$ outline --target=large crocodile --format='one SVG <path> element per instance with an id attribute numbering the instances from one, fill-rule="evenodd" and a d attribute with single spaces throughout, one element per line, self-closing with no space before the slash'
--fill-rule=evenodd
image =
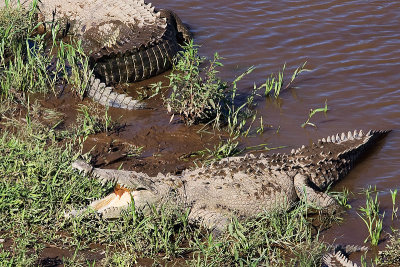
<path id="1" fill-rule="evenodd" d="M 83 50 L 89 56 L 91 65 L 94 69 L 95 77 L 91 78 L 88 91 L 88 95 L 98 102 L 104 105 L 129 109 L 140 108 L 144 105 L 124 94 L 119 94 L 114 91 L 112 85 L 117 83 L 136 82 L 159 74 L 171 68 L 173 58 L 180 48 L 180 44 L 190 39 L 190 33 L 179 18 L 174 12 L 163 9 L 157 11 L 143 0 L 121 0 L 115 1 L 93 0 L 42 0 L 38 2 L 39 14 L 39 19 L 43 21 L 59 21 L 71 31 L 75 37 L 82 41 Z M 29 0 L 25 2 L 31 4 L 33 0 Z"/>
<path id="2" fill-rule="evenodd" d="M 131 205 L 132 198 L 136 209 L 145 209 L 152 205 L 156 205 L 164 201 L 168 201 L 190 210 L 188 218 L 191 222 L 203 225 L 220 234 L 225 228 L 232 216 L 248 217 L 276 209 L 288 210 L 301 199 L 325 209 L 335 208 L 337 204 L 335 200 L 324 192 L 328 186 L 338 181 L 348 174 L 362 154 L 390 131 L 370 131 L 365 134 L 361 130 L 329 136 L 309 146 L 303 146 L 297 150 L 293 149 L 290 154 L 259 155 L 257 157 L 251 154 L 243 157 L 233 157 L 224 159 L 208 167 L 203 167 L 184 171 L 181 175 L 159 174 L 155 177 L 133 171 L 116 170 L 95 168 L 80 160 L 74 162 L 71 166 L 98 179 L 103 183 L 112 182 L 116 184 L 114 192 L 104 198 L 92 202 L 89 206 L 94 209 L 105 218 L 114 218 L 119 217 L 122 211 Z M 367 247 L 353 246 L 336 246 L 332 251 L 325 254 L 322 259 L 322 266 L 332 267 L 336 266 L 353 267 L 358 266 L 347 258 L 350 253 L 360 251 L 366 251 Z M 70 212 L 67 216 L 74 216 L 82 214 L 84 210 Z"/>
<path id="3" fill-rule="evenodd" d="M 133 197 L 136 208 L 143 208 L 149 205 L 156 204 L 165 199 L 169 199 L 179 205 L 190 208 L 189 220 L 222 232 L 232 215 L 246 217 L 253 216 L 264 211 L 279 209 L 287 210 L 302 198 L 323 208 L 330 208 L 336 204 L 334 199 L 323 192 L 328 186 L 344 177 L 349 172 L 361 154 L 389 131 L 370 131 L 365 135 L 362 130 L 329 136 L 309 146 L 303 146 L 289 154 L 263 155 L 255 156 L 251 154 L 241 157 L 233 157 L 224 159 L 210 166 L 184 171 L 181 175 L 159 174 L 155 177 L 133 171 L 103 169 L 95 168 L 82 161 L 73 162 L 73 167 L 97 178 L 104 182 L 112 182 L 116 184 L 115 192 L 102 199 L 95 201 L 89 205 L 107 218 L 118 217 L 123 209 L 127 207 Z"/>

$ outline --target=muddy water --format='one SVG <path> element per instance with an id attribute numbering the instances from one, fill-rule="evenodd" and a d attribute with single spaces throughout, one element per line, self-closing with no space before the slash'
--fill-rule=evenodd
<path id="1" fill-rule="evenodd" d="M 343 222 L 324 233 L 324 238 L 327 242 L 362 244 L 367 234 L 365 226 L 357 214 L 357 208 L 365 203 L 364 196 L 357 193 L 372 184 L 380 191 L 381 210 L 386 212 L 384 228 L 388 233 L 392 224 L 399 226 L 399 222 L 392 223 L 390 189 L 400 188 L 400 25 L 400 1 L 368 1 L 364 0 L 344 1 L 330 0 L 312 1 L 308 0 L 278 1 L 245 1 L 197 0 L 193 1 L 175 0 L 152 0 L 156 7 L 174 9 L 190 27 L 196 43 L 201 45 L 200 51 L 201 55 L 212 56 L 217 50 L 225 59 L 221 75 L 229 81 L 251 66 L 257 66 L 256 70 L 240 83 L 242 94 L 249 92 L 255 82 L 260 85 L 272 72 L 276 72 L 286 63 L 288 77 L 294 69 L 306 60 L 311 71 L 301 75 L 296 84 L 296 88 L 283 92 L 277 101 L 261 99 L 256 110 L 263 118 L 264 123 L 273 125 L 264 134 L 250 137 L 244 141 L 246 146 L 267 143 L 270 147 L 285 146 L 284 152 L 330 134 L 355 129 L 395 129 L 392 133 L 371 152 L 335 189 L 340 190 L 345 187 L 355 193 L 351 198 L 352 209 L 345 213 Z M 169 117 L 159 103 L 150 100 L 149 104 L 159 108 L 148 111 L 122 112 L 128 125 L 125 131 L 120 134 L 119 138 L 145 144 L 145 156 L 163 159 L 158 161 L 152 170 L 179 171 L 179 158 L 189 151 L 195 151 L 211 140 L 209 136 L 201 136 L 196 133 L 196 128 L 190 128 L 177 124 L 168 124 Z M 311 119 L 319 128 L 300 128 L 301 124 L 307 119 L 309 109 L 323 106 L 326 99 L 330 110 L 326 115 L 318 114 Z M 138 163 L 144 170 L 152 164 Z M 400 196 L 396 204 L 400 207 Z M 159 76 L 151 81 L 158 81 Z M 99 141 L 94 137 L 93 142 Z"/>

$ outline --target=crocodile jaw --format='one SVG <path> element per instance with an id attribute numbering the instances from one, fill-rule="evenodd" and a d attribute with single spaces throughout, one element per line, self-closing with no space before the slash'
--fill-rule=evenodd
<path id="1" fill-rule="evenodd" d="M 103 198 L 98 200 L 93 201 L 89 206 L 91 207 L 98 212 L 102 214 L 106 213 L 108 209 L 123 209 L 128 207 L 134 198 L 135 196 L 135 191 L 132 192 L 125 188 L 121 187 L 117 184 L 114 189 L 114 192 Z"/>
<path id="2" fill-rule="evenodd" d="M 149 207 L 159 201 L 160 201 L 160 196 L 157 196 L 148 190 L 130 190 L 123 187 L 117 184 L 114 189 L 114 192 L 101 199 L 93 201 L 89 206 L 98 212 L 103 218 L 108 219 L 112 219 L 116 218 L 121 217 L 121 212 L 128 209 L 131 205 L 133 199 L 136 210 L 140 210 L 146 213 L 149 211 Z"/>

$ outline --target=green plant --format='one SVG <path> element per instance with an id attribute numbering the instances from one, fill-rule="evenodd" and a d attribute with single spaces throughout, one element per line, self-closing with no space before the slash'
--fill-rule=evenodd
<path id="1" fill-rule="evenodd" d="M 277 75 L 275 74 L 271 74 L 271 76 L 267 79 L 265 83 L 261 85 L 258 89 L 260 89 L 265 88 L 264 95 L 269 96 L 272 91 L 274 96 L 276 99 L 279 95 L 285 82 L 284 79 L 284 73 L 286 66 L 286 62 L 282 68 L 282 71 L 279 71 Z M 295 70 L 291 77 L 291 79 L 284 88 L 285 90 L 291 87 L 294 81 L 298 76 L 300 73 L 311 70 L 306 69 L 305 66 L 307 62 L 305 62 Z"/>
<path id="2" fill-rule="evenodd" d="M 17 92 L 24 92 L 29 91 L 38 92 L 47 92 L 50 81 L 46 68 L 50 64 L 51 58 L 45 54 L 44 37 L 33 33 L 39 25 L 35 20 L 37 1 L 33 1 L 30 7 L 26 8 L 18 4 L 15 6 L 7 6 L 0 10 L 0 90 L 2 99 L 15 96 Z"/>
<path id="3" fill-rule="evenodd" d="M 178 53 L 173 65 L 173 70 L 169 76 L 170 84 L 172 91 L 169 97 L 164 100 L 167 107 L 168 112 L 173 113 L 171 120 L 177 112 L 188 125 L 203 122 L 207 122 L 215 119 L 220 111 L 220 103 L 224 96 L 224 91 L 227 85 L 217 77 L 217 72 L 216 67 L 221 66 L 219 54 L 215 53 L 213 60 L 210 60 L 207 69 L 199 66 L 205 63 L 205 58 L 198 55 L 198 46 L 193 44 L 193 41 L 191 41 L 181 48 L 184 49 Z"/>
<path id="4" fill-rule="evenodd" d="M 77 123 L 82 132 L 78 134 L 82 134 L 85 136 L 97 133 L 104 132 L 108 134 L 121 128 L 123 126 L 112 120 L 112 119 L 108 114 L 108 107 L 106 107 L 104 112 L 104 116 L 101 116 L 101 110 L 95 105 L 87 106 L 80 104 L 78 109 L 79 113 L 77 119 Z"/>
<path id="5" fill-rule="evenodd" d="M 315 124 L 310 122 L 310 120 L 316 113 L 323 112 L 326 114 L 327 111 L 329 110 L 327 104 L 327 99 L 325 102 L 325 106 L 323 108 L 311 109 L 310 108 L 308 119 L 300 126 L 303 128 L 308 125 L 315 127 L 317 126 Z"/>
<path id="6" fill-rule="evenodd" d="M 340 206 L 341 205 L 342 207 L 349 208 L 350 210 L 351 206 L 348 201 L 349 197 L 349 190 L 346 188 L 344 188 L 342 192 L 338 192 L 330 191 L 328 193 L 329 195 L 336 199 Z"/>
<path id="7" fill-rule="evenodd" d="M 218 129 L 222 126 L 226 126 L 226 129 L 231 136 L 235 136 L 241 133 L 244 129 L 248 118 L 252 117 L 254 112 L 249 109 L 251 108 L 257 88 L 255 86 L 252 93 L 241 103 L 237 100 L 238 92 L 237 83 L 245 76 L 253 71 L 255 67 L 251 67 L 246 71 L 234 79 L 231 85 L 223 81 L 217 76 L 218 72 L 217 67 L 223 66 L 217 53 L 214 54 L 214 58 L 206 63 L 206 58 L 198 56 L 198 46 L 191 41 L 187 45 L 183 46 L 183 50 L 179 52 L 174 62 L 173 72 L 168 76 L 170 81 L 171 93 L 169 97 L 164 99 L 168 112 L 171 113 L 171 121 L 177 113 L 187 125 L 202 123 Z M 154 91 L 159 92 L 159 89 Z"/>
<path id="8" fill-rule="evenodd" d="M 195 153 L 201 155 L 204 159 L 203 164 L 208 165 L 216 161 L 218 161 L 224 158 L 231 157 L 235 156 L 241 153 L 244 150 L 239 148 L 239 141 L 237 141 L 238 136 L 231 138 L 229 138 L 220 142 L 211 149 L 207 148 L 204 150 L 202 150 Z"/>
<path id="9" fill-rule="evenodd" d="M 378 197 L 379 193 L 374 188 L 375 195 L 374 199 L 371 195 L 372 191 L 371 185 L 365 192 L 366 198 L 366 206 L 358 208 L 361 213 L 357 213 L 367 226 L 369 235 L 364 241 L 366 243 L 371 238 L 371 243 L 374 247 L 378 244 L 379 240 L 382 230 L 383 224 L 383 220 L 385 213 L 381 215 L 379 213 L 379 206 Z"/>
<path id="10" fill-rule="evenodd" d="M 397 215 L 398 207 L 395 207 L 396 198 L 398 190 L 398 189 L 393 190 L 395 191 L 390 190 L 392 201 L 392 219 L 393 221 L 395 215 L 396 217 L 397 219 Z"/>
<path id="11" fill-rule="evenodd" d="M 142 153 L 144 147 L 142 146 L 137 146 L 130 144 L 126 144 L 128 148 L 127 151 L 127 156 L 130 157 L 139 157 Z"/>
<path id="12" fill-rule="evenodd" d="M 93 74 L 93 70 L 90 70 L 89 62 L 89 58 L 84 52 L 82 46 L 81 41 L 72 41 L 72 44 L 64 43 L 61 39 L 60 41 L 56 41 L 55 37 L 58 33 L 58 27 L 54 27 L 53 39 L 53 43 L 57 43 L 57 58 L 55 70 L 53 72 L 53 77 L 57 77 L 61 74 L 67 83 L 71 85 L 73 90 L 82 98 L 86 92 L 89 84 L 90 78 Z"/>
<path id="13" fill-rule="evenodd" d="M 64 80 L 68 82 L 77 93 L 82 97 L 87 88 L 91 74 L 88 58 L 84 53 L 80 42 L 73 41 L 69 44 L 57 39 L 60 27 L 56 22 L 51 28 L 51 39 L 47 38 L 47 35 L 38 33 L 37 29 L 41 26 L 41 22 L 36 22 L 37 8 L 37 0 L 34 0 L 29 8 L 18 4 L 4 7 L 0 11 L 0 91 L 2 99 L 17 96 L 19 100 L 23 101 L 23 94 L 27 92 L 41 92 L 45 93 L 50 90 L 54 90 L 56 84 Z"/>

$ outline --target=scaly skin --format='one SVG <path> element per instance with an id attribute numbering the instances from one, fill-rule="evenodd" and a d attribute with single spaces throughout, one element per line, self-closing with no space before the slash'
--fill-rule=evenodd
<path id="1" fill-rule="evenodd" d="M 98 178 L 103 182 L 112 182 L 125 189 L 127 195 L 132 194 L 138 209 L 142 208 L 148 204 L 155 204 L 172 196 L 177 205 L 192 208 L 188 219 L 218 231 L 223 231 L 231 216 L 251 217 L 264 211 L 276 209 L 286 210 L 293 206 L 299 199 L 306 197 L 307 201 L 323 208 L 329 208 L 337 203 L 332 198 L 323 192 L 329 185 L 338 181 L 347 175 L 361 154 L 389 131 L 370 131 L 366 134 L 359 130 L 353 133 L 343 134 L 325 138 L 310 146 L 304 146 L 287 154 L 261 155 L 257 157 L 253 155 L 238 157 L 227 158 L 210 166 L 184 171 L 181 176 L 159 174 L 155 177 L 133 171 L 102 169 L 94 168 L 82 161 L 73 162 L 73 167 Z M 128 202 L 121 206 L 103 205 L 100 212 L 105 218 L 117 217 Z M 91 206 L 99 206 L 103 200 L 98 200 Z M 112 197 L 119 198 L 115 193 Z"/>

